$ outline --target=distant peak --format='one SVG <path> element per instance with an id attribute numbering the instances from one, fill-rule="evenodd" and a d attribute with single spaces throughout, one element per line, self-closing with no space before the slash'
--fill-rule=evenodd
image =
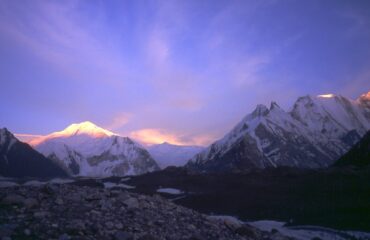
<path id="1" fill-rule="evenodd" d="M 269 110 L 268 109 L 265 105 L 261 104 L 258 104 L 255 109 L 252 113 L 253 117 L 264 116 L 268 113 Z"/>
<path id="2" fill-rule="evenodd" d="M 99 128 L 98 126 L 93 123 L 89 121 L 85 121 L 80 123 L 75 123 L 68 126 L 65 130 L 70 129 L 88 129 Z"/>
<path id="3" fill-rule="evenodd" d="M 281 109 L 279 105 L 274 101 L 272 101 L 270 106 L 270 110 L 277 109 Z"/>
<path id="4" fill-rule="evenodd" d="M 309 95 L 304 95 L 306 96 L 302 96 L 297 99 L 297 101 L 309 101 L 307 100 L 312 101 L 312 97 Z"/>
<path id="5" fill-rule="evenodd" d="M 9 132 L 7 128 L 3 127 L 5 128 L 0 128 L 0 132 L 2 133 L 6 133 Z"/>
<path id="6" fill-rule="evenodd" d="M 2 144 L 10 139 L 14 139 L 15 138 L 13 134 L 6 128 L 0 128 L 0 144 Z"/>
<path id="7" fill-rule="evenodd" d="M 370 91 L 368 92 L 363 94 L 359 97 L 357 101 L 362 105 L 368 108 L 370 108 Z"/>
<path id="8" fill-rule="evenodd" d="M 65 133 L 67 135 L 76 135 L 83 134 L 90 135 L 95 137 L 99 137 L 110 136 L 115 135 L 115 134 L 107 130 L 100 127 L 89 121 L 86 121 L 84 122 L 72 124 L 62 131 L 61 132 L 61 133 Z"/>
<path id="9" fill-rule="evenodd" d="M 29 142 L 32 146 L 35 146 L 49 139 L 60 138 L 65 138 L 80 135 L 86 135 L 95 138 L 100 138 L 112 136 L 117 135 L 107 130 L 100 127 L 89 121 L 83 121 L 85 122 L 71 124 L 68 127 L 61 131 L 52 133 L 46 136 L 42 136 L 34 139 Z"/>
<path id="10" fill-rule="evenodd" d="M 13 137 L 14 137 L 13 133 L 11 133 L 8 129 L 4 127 L 5 128 L 0 128 L 0 134 L 1 136 L 6 135 Z"/>
<path id="11" fill-rule="evenodd" d="M 370 100 L 370 91 L 366 93 L 365 93 L 360 96 L 360 99 L 365 100 Z"/>
<path id="12" fill-rule="evenodd" d="M 74 124 L 76 125 L 88 127 L 97 127 L 97 125 L 96 125 L 90 121 L 85 121 L 83 122 Z"/>
<path id="13" fill-rule="evenodd" d="M 334 94 L 322 94 L 324 95 L 319 95 L 316 97 L 321 98 L 333 98 L 337 96 Z"/>

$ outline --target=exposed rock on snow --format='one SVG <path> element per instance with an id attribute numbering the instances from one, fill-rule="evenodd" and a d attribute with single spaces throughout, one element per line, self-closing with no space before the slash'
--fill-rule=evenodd
<path id="1" fill-rule="evenodd" d="M 190 160 L 187 166 L 193 169 L 211 171 L 222 171 L 283 166 L 306 168 L 316 168 L 329 166 L 356 143 L 370 128 L 370 111 L 368 107 L 370 92 L 363 95 L 356 101 L 332 94 L 319 95 L 315 97 L 309 96 L 300 97 L 294 104 L 292 110 L 287 112 L 280 108 L 276 103 L 272 102 L 270 108 L 259 104 L 253 112 L 249 114 L 226 135 Z"/>
<path id="2" fill-rule="evenodd" d="M 37 138 L 30 142 L 34 147 L 38 151 L 57 162 L 73 175 L 99 177 L 116 175 L 117 176 L 141 174 L 147 172 L 154 171 L 159 169 L 158 165 L 144 148 L 127 137 L 122 137 L 99 127 L 90 122 L 85 122 L 78 124 L 73 124 L 62 131 L 53 133 L 49 135 Z"/>

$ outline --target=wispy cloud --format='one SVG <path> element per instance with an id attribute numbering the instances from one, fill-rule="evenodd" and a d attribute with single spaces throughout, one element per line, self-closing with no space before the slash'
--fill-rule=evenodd
<path id="1" fill-rule="evenodd" d="M 134 114 L 124 112 L 115 116 L 111 122 L 107 125 L 106 126 L 107 129 L 112 130 L 116 130 L 122 127 L 128 123 L 133 115 Z"/>
<path id="2" fill-rule="evenodd" d="M 159 69 L 156 70 L 165 70 L 161 68 L 165 68 L 170 54 L 170 47 L 168 42 L 163 35 L 162 31 L 160 29 L 156 28 L 151 31 L 151 32 L 148 39 L 147 44 L 148 63 L 153 66 Z"/>
<path id="3" fill-rule="evenodd" d="M 28 143 L 32 141 L 32 140 L 43 136 L 41 135 L 25 134 L 14 134 L 20 141 Z"/>
<path id="4" fill-rule="evenodd" d="M 80 19 L 76 11 L 78 2 L 70 1 L 63 2 L 47 1 L 36 1 L 22 5 L 5 4 L 6 0 L 0 7 L 0 10 L 4 15 L 0 24 L 1 31 L 20 44 L 27 47 L 34 55 L 39 57 L 63 74 L 76 80 L 83 80 L 91 82 L 91 80 L 117 84 L 126 76 L 125 68 L 125 64 L 122 57 L 114 52 L 107 44 L 97 37 L 98 32 L 93 31 L 99 28 L 94 21 L 85 22 Z"/>
<path id="5" fill-rule="evenodd" d="M 212 133 L 220 137 L 259 103 L 269 104 L 272 99 L 287 107 L 299 95 L 332 91 L 357 95 L 368 82 L 369 50 L 369 17 L 367 3 L 323 3 L 319 9 L 316 2 L 308 1 L 304 3 L 292 2 L 288 4 L 276 0 L 258 1 L 116 1 L 17 1 L 5 0 L 0 2 L 0 50 L 3 55 L 0 61 L 1 88 L 6 90 L 0 95 L 3 122 L 8 126 L 20 125 L 24 115 L 28 119 L 27 130 L 43 133 L 68 123 L 88 119 L 114 131 L 133 135 L 150 142 L 167 141 L 179 144 L 207 144 L 214 139 Z M 17 128 L 16 132 L 28 132 Z"/>
<path id="6" fill-rule="evenodd" d="M 130 133 L 130 137 L 136 140 L 145 145 L 160 144 L 164 142 L 167 142 L 171 144 L 180 145 L 201 145 L 205 146 L 216 139 L 207 135 L 201 136 L 189 136 L 173 133 L 163 129 L 142 129 L 140 130 L 134 131 Z"/>
<path id="7" fill-rule="evenodd" d="M 237 87 L 246 86 L 250 86 L 256 83 L 260 80 L 260 74 L 259 76 L 260 71 L 262 71 L 265 66 L 268 65 L 272 58 L 268 55 L 254 55 L 256 56 L 247 57 L 241 61 L 239 62 L 235 62 L 231 63 L 229 68 L 234 81 Z"/>

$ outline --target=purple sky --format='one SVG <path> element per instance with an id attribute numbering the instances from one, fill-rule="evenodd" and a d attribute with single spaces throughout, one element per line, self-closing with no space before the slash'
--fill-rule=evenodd
<path id="1" fill-rule="evenodd" d="M 283 108 L 288 109 L 299 95 L 333 93 L 355 98 L 370 88 L 370 1 L 328 1 L 292 1 L 288 0 L 270 1 L 213 1 L 174 1 L 170 0 L 158 1 L 44 1 L 0 0 L 0 127 L 7 127 L 14 133 L 44 134 L 63 129 L 69 124 L 88 120 L 120 134 L 151 142 L 167 141 L 179 144 L 207 144 L 222 136 L 259 103 L 268 104 L 273 100 L 278 102 Z"/>

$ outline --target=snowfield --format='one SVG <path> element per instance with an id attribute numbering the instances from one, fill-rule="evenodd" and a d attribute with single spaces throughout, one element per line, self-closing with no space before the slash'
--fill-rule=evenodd
<path id="1" fill-rule="evenodd" d="M 178 189 L 172 188 L 160 188 L 156 190 L 158 191 L 157 192 L 161 193 L 165 193 L 175 195 L 179 195 L 184 193 L 184 192 Z"/>
<path id="2" fill-rule="evenodd" d="M 346 240 L 350 239 L 357 240 L 366 240 L 370 239 L 370 233 L 355 231 L 343 231 L 317 226 L 286 226 L 286 223 L 284 222 L 269 220 L 265 220 L 248 222 L 244 222 L 235 217 L 231 216 L 208 216 L 211 218 L 226 221 L 236 225 L 244 223 L 248 224 L 261 230 L 270 232 L 273 230 L 277 230 L 282 234 L 286 236 L 291 237 L 298 240 L 311 240 L 316 237 L 317 238 L 325 240 Z"/>

